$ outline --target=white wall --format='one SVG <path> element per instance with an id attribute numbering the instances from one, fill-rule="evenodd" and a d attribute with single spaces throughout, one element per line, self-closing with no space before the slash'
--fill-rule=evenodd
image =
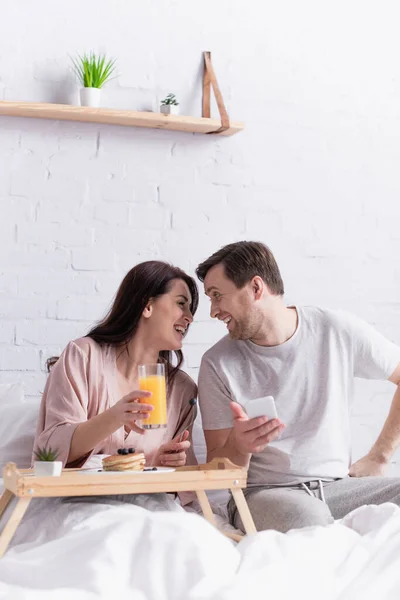
<path id="1" fill-rule="evenodd" d="M 201 114 L 201 51 L 210 49 L 231 118 L 246 121 L 246 131 L 229 138 L 14 118 L 0 117 L 0 237 L 0 381 L 25 380 L 27 395 L 38 396 L 46 378 L 43 371 L 45 357 L 60 351 L 68 340 L 81 335 L 102 315 L 124 273 L 137 262 L 152 257 L 166 258 L 193 272 L 197 263 L 224 243 L 241 239 L 260 239 L 271 246 L 281 264 L 289 301 L 350 309 L 365 318 L 395 342 L 400 343 L 400 262 L 399 193 L 400 125 L 399 10 L 396 2 L 334 2 L 192 0 L 70 0 L 67 4 L 48 0 L 5 2 L 0 23 L 0 100 L 77 102 L 77 89 L 69 67 L 68 55 L 92 49 L 106 51 L 118 58 L 119 78 L 104 91 L 103 101 L 109 106 L 155 110 L 161 97 L 171 91 L 179 96 L 183 114 Z M 382 425 L 393 392 L 389 383 L 366 383 L 359 386 L 354 419 L 356 456 L 367 450 Z M 203 351 L 224 333 L 222 326 L 207 319 L 208 305 L 203 302 L 186 348 L 188 371 L 195 376 Z"/>

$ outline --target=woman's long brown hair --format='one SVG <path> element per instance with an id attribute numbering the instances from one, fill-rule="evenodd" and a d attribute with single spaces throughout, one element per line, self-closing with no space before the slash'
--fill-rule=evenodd
<path id="1" fill-rule="evenodd" d="M 161 261 L 149 261 L 138 264 L 127 273 L 119 287 L 109 313 L 86 335 L 100 344 L 107 344 L 122 348 L 126 347 L 128 343 L 135 334 L 137 330 L 141 316 L 150 299 L 154 299 L 168 292 L 173 280 L 180 279 L 187 283 L 191 296 L 190 311 L 193 316 L 197 310 L 199 298 L 197 286 L 194 279 L 177 267 Z M 173 351 L 161 351 L 158 359 L 166 363 L 168 378 L 170 383 L 183 362 L 183 355 L 181 350 L 175 350 L 177 362 L 173 366 Z M 52 357 L 47 362 L 48 371 L 55 364 L 57 357 Z"/>

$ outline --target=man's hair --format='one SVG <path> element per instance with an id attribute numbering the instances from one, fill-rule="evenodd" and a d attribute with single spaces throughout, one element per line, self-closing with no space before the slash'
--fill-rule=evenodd
<path id="1" fill-rule="evenodd" d="M 261 277 L 273 295 L 284 295 L 284 286 L 278 265 L 271 251 L 265 244 L 258 242 L 241 241 L 224 246 L 207 259 L 197 266 L 196 272 L 198 279 L 203 282 L 209 270 L 218 264 L 222 264 L 226 275 L 239 288 L 243 288 L 253 277 L 257 276 Z"/>

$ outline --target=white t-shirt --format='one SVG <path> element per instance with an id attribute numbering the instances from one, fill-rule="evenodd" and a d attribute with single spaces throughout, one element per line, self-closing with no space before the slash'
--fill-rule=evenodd
<path id="1" fill-rule="evenodd" d="M 229 403 L 234 400 L 245 407 L 249 400 L 268 395 L 274 396 L 279 417 L 286 426 L 282 433 L 260 453 L 252 454 L 248 475 L 248 485 L 290 485 L 315 479 L 330 480 L 347 476 L 351 460 L 351 449 L 349 407 L 353 393 L 354 377 L 387 380 L 400 362 L 400 348 L 385 338 L 367 323 L 343 311 L 327 310 L 314 307 L 296 308 L 298 313 L 298 327 L 293 336 L 283 344 L 272 347 L 259 346 L 249 341 L 233 340 L 226 336 L 206 352 L 202 360 L 199 376 L 199 400 L 204 430 L 231 429 L 233 421 Z"/>

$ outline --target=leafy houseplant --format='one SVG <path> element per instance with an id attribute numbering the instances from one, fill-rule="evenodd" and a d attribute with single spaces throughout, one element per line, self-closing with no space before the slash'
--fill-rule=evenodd
<path id="1" fill-rule="evenodd" d="M 62 469 L 62 461 L 57 461 L 58 456 L 59 454 L 57 450 L 53 450 L 50 446 L 49 448 L 43 447 L 34 452 L 35 459 L 34 464 L 34 471 L 36 476 L 60 476 Z"/>
<path id="2" fill-rule="evenodd" d="M 162 113 L 167 115 L 171 114 L 175 114 L 175 115 L 179 114 L 179 103 L 176 98 L 175 94 L 170 93 L 161 101 L 161 105 L 160 109 Z"/>
<path id="3" fill-rule="evenodd" d="M 76 58 L 71 58 L 74 70 L 82 86 L 80 93 L 81 105 L 84 106 L 98 107 L 100 102 L 100 90 L 109 80 L 113 78 L 115 71 L 115 60 L 106 58 L 104 54 L 97 55 L 92 53 L 80 55 Z"/>

